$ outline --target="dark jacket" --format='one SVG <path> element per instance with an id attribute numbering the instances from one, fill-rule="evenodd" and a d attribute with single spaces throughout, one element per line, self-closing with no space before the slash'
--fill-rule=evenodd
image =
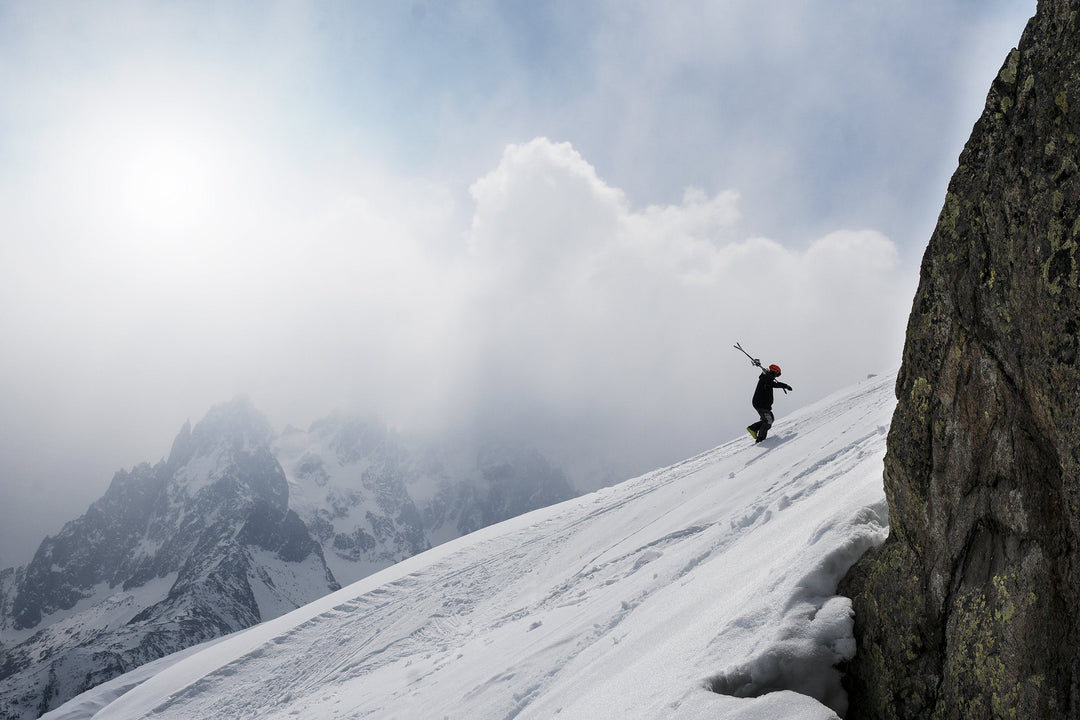
<path id="1" fill-rule="evenodd" d="M 773 389 L 778 388 L 789 390 L 793 389 L 788 385 L 777 381 L 776 376 L 771 371 L 765 370 L 759 377 L 752 401 L 753 407 L 757 409 L 771 410 L 773 403 Z"/>

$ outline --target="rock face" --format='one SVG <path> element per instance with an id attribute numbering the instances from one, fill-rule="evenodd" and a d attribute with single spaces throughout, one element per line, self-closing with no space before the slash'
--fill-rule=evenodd
<path id="1" fill-rule="evenodd" d="M 858 650 L 847 676 L 852 718 L 1029 718 L 1080 717 L 1080 415 L 1080 249 L 1080 1 L 1039 0 L 1037 12 L 993 82 L 985 108 L 961 156 L 923 262 L 896 390 L 899 401 L 889 435 L 884 477 L 892 530 L 887 542 L 857 563 L 840 590 L 854 599 Z"/>

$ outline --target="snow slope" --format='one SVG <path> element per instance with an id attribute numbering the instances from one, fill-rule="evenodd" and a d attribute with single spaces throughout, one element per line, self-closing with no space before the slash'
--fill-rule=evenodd
<path id="1" fill-rule="evenodd" d="M 881 478 L 886 435 L 894 403 L 892 375 L 877 377 L 786 417 L 782 401 L 773 437 L 756 447 L 747 435 L 672 467 L 487 528 L 407 560 L 279 618 L 238 633 L 169 664 L 137 686 L 122 677 L 45 716 L 70 720 L 143 718 L 412 718 L 831 718 L 847 705 L 832 664 L 854 652 L 849 600 L 834 596 L 837 580 L 866 548 L 885 539 L 887 522 Z"/>

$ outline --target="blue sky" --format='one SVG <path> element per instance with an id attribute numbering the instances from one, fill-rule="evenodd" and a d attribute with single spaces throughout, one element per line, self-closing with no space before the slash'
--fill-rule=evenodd
<path id="1" fill-rule="evenodd" d="M 104 491 L 114 470 L 163 456 L 184 419 L 198 420 L 212 404 L 245 393 L 278 425 L 303 425 L 340 407 L 420 430 L 500 428 L 572 463 L 598 459 L 634 473 L 692 454 L 743 430 L 754 376 L 729 346 L 737 340 L 784 369 L 798 393 L 782 400 L 791 409 L 896 363 L 921 257 L 954 165 L 995 74 L 1035 8 L 1035 2 L 753 2 L 732 0 L 529 2 L 43 2 L 0 4 L 0 332 L 6 347 L 0 365 L 0 564 L 25 561 L 43 532 L 54 532 Z M 24 529 L 13 516 L 45 518 Z"/>
<path id="2" fill-rule="evenodd" d="M 483 172 L 504 144 L 540 135 L 571 142 L 605 177 L 639 204 L 677 201 L 687 184 L 708 189 L 738 188 L 766 208 L 758 222 L 772 230 L 795 226 L 810 234 L 836 224 L 888 222 L 884 230 L 900 242 L 922 243 L 926 221 L 915 229 L 909 223 L 913 200 L 919 213 L 939 203 L 940 185 L 955 157 L 941 156 L 962 142 L 981 106 L 990 67 L 1033 10 L 1033 3 L 817 3 L 783 3 L 777 7 L 750 3 L 491 3 L 458 4 L 391 3 L 376 11 L 325 12 L 308 19 L 321 44 L 314 65 L 319 121 L 331 116 L 385 162 L 417 173 Z M 785 217 L 773 224 L 780 197 Z"/>

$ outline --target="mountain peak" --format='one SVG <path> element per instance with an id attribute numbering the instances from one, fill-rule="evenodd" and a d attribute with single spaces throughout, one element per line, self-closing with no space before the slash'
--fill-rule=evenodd
<path id="1" fill-rule="evenodd" d="M 214 405 L 202 420 L 192 428 L 190 420 L 185 422 L 174 440 L 167 465 L 174 469 L 186 464 L 195 456 L 207 456 L 222 446 L 237 450 L 248 450 L 269 445 L 274 433 L 266 417 L 244 396 L 238 396 L 230 401 Z"/>
<path id="2" fill-rule="evenodd" d="M 282 614 L 339 587 L 325 561 L 320 547 L 295 512 L 288 510 L 288 482 L 268 443 L 272 436 L 268 421 L 244 397 L 214 407 L 194 428 L 186 421 L 174 441 L 168 462 L 136 465 L 130 472 L 118 471 L 106 494 L 56 536 L 47 538 L 21 576 L 0 576 L 0 630 L 7 630 L 0 672 L 0 718 L 28 718 L 94 684 L 167 653 Z"/>
<path id="3" fill-rule="evenodd" d="M 198 444 L 209 438 L 222 438 L 236 445 L 247 447 L 268 444 L 274 434 L 266 417 L 244 396 L 238 396 L 227 402 L 218 404 L 212 407 L 202 421 L 197 424 L 192 431 L 192 439 Z"/>
<path id="4" fill-rule="evenodd" d="M 168 463 L 169 467 L 175 467 L 184 463 L 191 456 L 193 451 L 191 443 L 191 424 L 189 419 L 184 424 L 173 442 L 169 456 Z"/>

